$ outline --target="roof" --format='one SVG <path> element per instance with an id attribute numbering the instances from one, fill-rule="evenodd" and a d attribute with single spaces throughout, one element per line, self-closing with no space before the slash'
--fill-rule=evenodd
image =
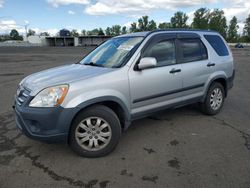
<path id="1" fill-rule="evenodd" d="M 207 32 L 205 33 L 210 32 L 217 33 L 216 31 L 210 30 L 193 29 L 178 28 L 175 28 L 171 29 L 162 29 L 164 30 L 159 29 L 152 31 L 138 32 L 122 35 L 116 37 L 145 37 L 153 33 L 160 32 L 165 32 L 163 31 L 167 32 L 169 31 L 170 32 L 204 32 L 202 33 Z"/>
<path id="2" fill-rule="evenodd" d="M 170 28 L 168 29 L 160 29 L 152 31 L 152 32 L 163 31 L 186 31 L 201 32 L 216 32 L 212 30 L 207 29 L 209 30 L 195 29 L 181 28 Z"/>

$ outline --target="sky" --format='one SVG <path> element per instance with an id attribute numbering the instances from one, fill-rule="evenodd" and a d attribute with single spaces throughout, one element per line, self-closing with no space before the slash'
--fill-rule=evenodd
<path id="1" fill-rule="evenodd" d="M 140 16 L 148 15 L 150 19 L 154 19 L 157 23 L 168 22 L 176 11 L 184 11 L 189 17 L 188 23 L 191 23 L 192 21 L 194 11 L 201 7 L 206 7 L 210 9 L 218 8 L 224 10 L 228 22 L 235 15 L 238 19 L 240 28 L 238 32 L 241 32 L 246 18 L 250 13 L 250 0 L 0 0 L 0 33 L 4 34 L 9 33 L 11 29 L 17 29 L 22 35 L 25 31 L 24 26 L 27 25 L 28 29 L 33 29 L 38 33 L 48 31 L 51 35 L 55 35 L 60 29 L 65 28 L 70 30 L 75 29 L 79 31 L 84 29 L 89 30 L 100 27 L 104 29 L 109 26 L 117 24 L 124 26 L 130 26 L 131 22 L 137 21 Z"/>

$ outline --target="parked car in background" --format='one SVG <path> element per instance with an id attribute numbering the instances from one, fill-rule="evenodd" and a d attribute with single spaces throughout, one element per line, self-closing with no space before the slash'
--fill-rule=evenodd
<path id="1" fill-rule="evenodd" d="M 214 115 L 220 112 L 229 90 L 233 86 L 234 74 L 234 63 L 232 54 L 224 39 L 217 32 L 196 30 L 158 30 L 151 32 L 142 32 L 118 36 L 103 43 L 78 63 L 54 68 L 33 74 L 23 79 L 19 85 L 15 98 L 14 108 L 16 116 L 16 125 L 30 138 L 45 141 L 66 141 L 75 152 L 82 156 L 89 157 L 98 157 L 107 155 L 114 149 L 120 139 L 121 133 L 127 129 L 133 120 L 144 117 L 163 109 L 174 108 L 194 103 L 199 103 L 203 112 L 208 115 Z"/>
<path id="2" fill-rule="evenodd" d="M 235 48 L 244 48 L 243 44 L 239 43 L 238 42 L 235 46 Z"/>

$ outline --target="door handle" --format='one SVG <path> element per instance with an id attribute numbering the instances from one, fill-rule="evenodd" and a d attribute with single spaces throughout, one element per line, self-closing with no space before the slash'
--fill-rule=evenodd
<path id="1" fill-rule="evenodd" d="M 181 72 L 181 69 L 177 69 L 173 68 L 174 69 L 170 70 L 171 75 L 172 74 L 176 73 Z"/>
<path id="2" fill-rule="evenodd" d="M 211 62 L 207 64 L 207 67 L 211 67 L 217 65 L 215 63 L 211 63 Z"/>

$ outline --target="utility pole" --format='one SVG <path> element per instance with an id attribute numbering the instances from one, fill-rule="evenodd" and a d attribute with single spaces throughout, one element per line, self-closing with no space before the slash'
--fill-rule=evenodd
<path id="1" fill-rule="evenodd" d="M 27 42 L 28 40 L 27 36 L 28 38 L 27 33 L 28 25 L 30 24 L 26 24 L 24 25 L 25 29 L 25 38 Z"/>

